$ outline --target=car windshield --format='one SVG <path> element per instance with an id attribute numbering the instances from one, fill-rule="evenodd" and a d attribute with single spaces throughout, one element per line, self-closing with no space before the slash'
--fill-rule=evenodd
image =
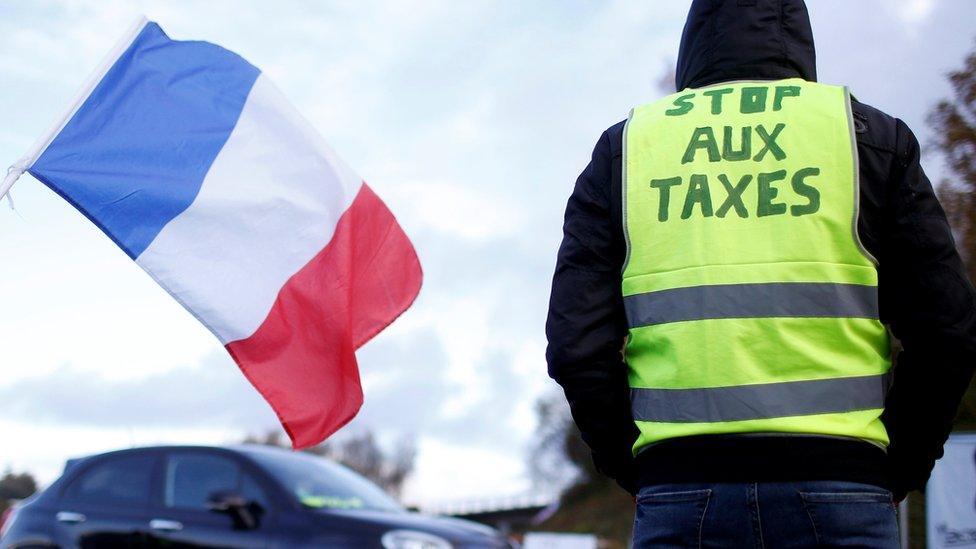
<path id="1" fill-rule="evenodd" d="M 267 470 L 288 491 L 305 507 L 319 509 L 359 509 L 389 511 L 402 511 L 403 509 L 398 503 L 370 481 L 347 468 L 323 458 L 300 453 L 266 449 L 247 449 L 246 453 Z"/>

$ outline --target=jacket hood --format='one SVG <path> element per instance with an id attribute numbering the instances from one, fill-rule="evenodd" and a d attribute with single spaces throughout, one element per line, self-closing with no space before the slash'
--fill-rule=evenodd
<path id="1" fill-rule="evenodd" d="M 682 35 L 676 69 L 676 90 L 700 87 L 724 81 L 755 79 L 779 79 L 797 77 L 816 82 L 816 59 L 813 37 L 808 13 L 803 0 L 693 0 Z"/>

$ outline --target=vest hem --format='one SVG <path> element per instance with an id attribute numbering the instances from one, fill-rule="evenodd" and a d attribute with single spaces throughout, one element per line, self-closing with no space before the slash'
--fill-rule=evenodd
<path id="1" fill-rule="evenodd" d="M 757 434 L 748 436 L 734 435 L 705 435 L 667 440 L 644 448 L 636 458 L 638 487 L 661 484 L 715 482 L 791 482 L 821 480 L 850 481 L 874 485 L 891 490 L 891 483 L 887 468 L 887 457 L 885 449 L 866 441 L 841 437 L 802 435 Z"/>

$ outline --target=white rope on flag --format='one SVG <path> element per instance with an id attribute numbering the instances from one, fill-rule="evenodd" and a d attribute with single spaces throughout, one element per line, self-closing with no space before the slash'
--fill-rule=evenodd
<path id="1" fill-rule="evenodd" d="M 11 209 L 14 209 L 14 203 L 10 191 L 12 187 L 27 168 L 26 167 L 26 158 L 22 158 L 13 165 L 9 167 L 6 175 L 1 184 L 0 182 L 0 202 L 6 195 Z"/>

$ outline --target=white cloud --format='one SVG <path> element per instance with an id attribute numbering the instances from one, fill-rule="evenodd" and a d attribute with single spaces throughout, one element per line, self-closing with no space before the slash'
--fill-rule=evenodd
<path id="1" fill-rule="evenodd" d="M 386 195 L 392 204 L 400 205 L 396 213 L 409 227 L 420 229 L 428 228 L 443 233 L 450 238 L 478 241 L 513 237 L 523 233 L 526 227 L 524 208 L 517 195 L 505 194 L 500 195 L 491 188 L 479 188 L 465 185 L 459 181 L 430 180 L 426 181 L 413 181 L 400 179 L 394 174 L 383 179 L 398 181 L 395 186 L 387 186 Z"/>
<path id="2" fill-rule="evenodd" d="M 421 455 L 427 456 L 427 464 L 408 480 L 406 488 L 407 494 L 405 499 L 412 504 L 427 504 L 435 502 L 484 499 L 487 491 L 487 482 L 491 483 L 491 495 L 496 497 L 521 494 L 530 489 L 530 485 L 525 475 L 523 456 L 509 448 L 471 448 L 467 446 L 447 443 L 437 440 L 425 440 L 421 439 L 418 449 Z"/>
<path id="3" fill-rule="evenodd" d="M 929 17 L 932 13 L 935 7 L 935 0 L 906 0 L 899 3 L 897 7 L 899 16 L 909 23 L 916 23 Z"/>

